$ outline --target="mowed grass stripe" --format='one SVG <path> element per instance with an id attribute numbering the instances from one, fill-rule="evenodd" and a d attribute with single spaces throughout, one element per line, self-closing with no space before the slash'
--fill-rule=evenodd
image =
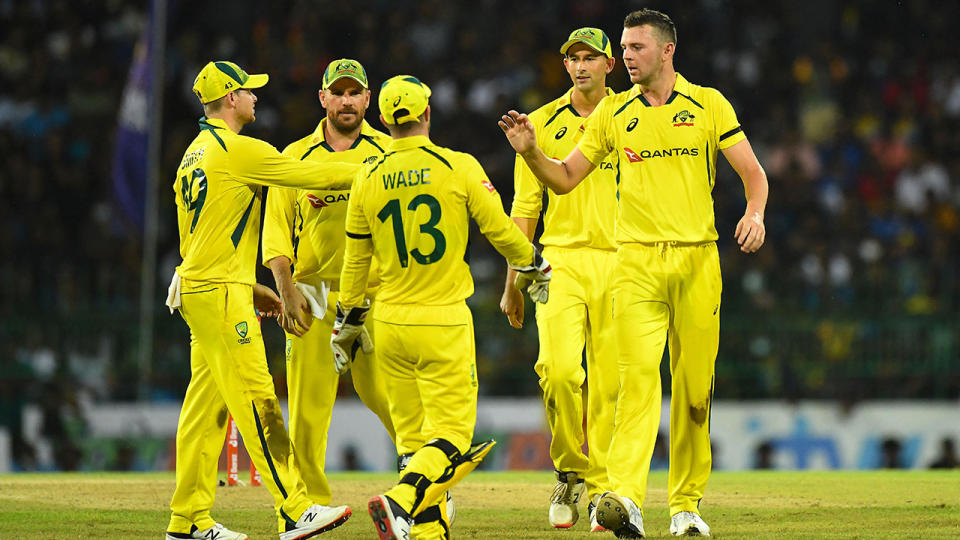
<path id="1" fill-rule="evenodd" d="M 790 472 L 714 472 L 700 510 L 718 538 L 960 538 L 960 471 Z M 173 473 L 66 473 L 0 475 L 0 539 L 114 538 L 161 537 L 169 516 L 167 508 L 174 483 Z M 546 511 L 553 484 L 551 472 L 475 472 L 453 489 L 458 510 L 453 532 L 455 538 L 499 538 L 568 540 L 613 538 L 612 534 L 589 534 L 585 501 L 581 501 L 581 521 L 567 531 L 552 530 L 547 523 Z M 265 487 L 218 488 L 213 517 L 229 527 L 246 532 L 253 539 L 277 538 L 273 502 Z M 319 537 L 326 539 L 369 539 L 375 535 L 365 510 L 368 497 L 386 490 L 397 476 L 389 473 L 331 473 L 335 504 L 349 504 L 356 514 L 343 526 Z M 665 472 L 652 473 L 644 510 L 648 538 L 669 538 Z"/>

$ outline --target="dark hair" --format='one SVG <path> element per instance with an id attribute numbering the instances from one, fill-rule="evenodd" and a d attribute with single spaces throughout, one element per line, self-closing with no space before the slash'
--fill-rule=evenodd
<path id="1" fill-rule="evenodd" d="M 631 28 L 649 24 L 655 31 L 659 39 L 664 43 L 668 42 L 677 43 L 677 37 L 676 26 L 669 16 L 659 11 L 645 8 L 629 13 L 624 20 L 624 28 Z"/>

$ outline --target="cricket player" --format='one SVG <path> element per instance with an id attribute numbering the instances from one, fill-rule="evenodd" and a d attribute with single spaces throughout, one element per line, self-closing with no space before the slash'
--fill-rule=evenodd
<path id="1" fill-rule="evenodd" d="M 268 83 L 267 74 L 249 75 L 233 62 L 209 62 L 198 75 L 192 88 L 205 108 L 199 133 L 185 151 L 173 185 L 176 199 L 182 261 L 171 282 L 167 303 L 171 310 L 178 309 L 191 330 L 191 377 L 179 419 L 176 443 L 176 484 L 166 538 L 246 539 L 247 535 L 224 528 L 210 517 L 217 483 L 217 466 L 226 431 L 228 413 L 233 416 L 255 466 L 260 470 L 275 502 L 281 540 L 308 538 L 343 524 L 351 514 L 350 508 L 322 506 L 308 498 L 267 365 L 257 311 L 280 312 L 280 300 L 273 291 L 254 282 L 259 235 L 262 185 L 290 188 L 349 188 L 359 167 L 341 162 L 316 163 L 285 157 L 266 142 L 238 134 L 245 125 L 254 121 L 257 98 L 252 90 Z"/>
<path id="2" fill-rule="evenodd" d="M 339 282 L 345 240 L 344 227 L 349 191 L 275 188 L 268 191 L 263 236 L 263 261 L 273 272 L 283 306 L 279 319 L 286 332 L 286 354 L 290 435 L 298 455 L 301 473 L 310 499 L 324 505 L 331 503 L 331 489 L 325 473 L 327 438 L 339 381 L 329 343 L 340 289 Z M 371 100 L 366 72 L 358 61 L 338 58 L 325 69 L 318 97 L 327 113 L 313 133 L 287 146 L 283 154 L 299 160 L 323 163 L 339 161 L 359 164 L 379 160 L 390 140 L 389 136 L 372 128 L 363 118 Z M 361 353 L 351 372 L 354 386 L 360 399 L 378 416 L 393 441 L 394 433 L 386 400 L 386 391 L 375 364 L 375 356 Z"/>
<path id="3" fill-rule="evenodd" d="M 540 302 L 547 301 L 550 266 L 503 211 L 501 199 L 474 157 L 435 145 L 428 139 L 430 123 L 429 88 L 415 77 L 400 74 L 384 82 L 379 97 L 380 119 L 394 137 L 383 158 L 373 165 L 365 165 L 356 179 L 347 212 L 345 260 L 340 282 L 342 287 L 331 344 L 340 369 L 348 367 L 369 306 L 363 297 L 371 258 L 379 263 L 381 281 L 374 315 L 377 361 L 385 377 L 390 412 L 396 432 L 397 452 L 411 455 L 396 486 L 369 501 L 368 508 L 381 540 L 408 539 L 413 520 L 427 508 L 435 507 L 445 492 L 478 464 L 493 442 L 470 446 L 476 418 L 477 383 L 472 315 L 464 300 L 474 292 L 467 257 L 470 218 L 477 222 L 481 231 L 521 274 L 518 283 Z M 417 539 L 449 538 L 449 530 L 415 531 Z"/>
<path id="4" fill-rule="evenodd" d="M 510 142 L 538 178 L 558 194 L 575 188 L 613 150 L 620 159 L 619 209 L 616 233 L 618 246 L 613 292 L 613 319 L 618 350 L 620 381 L 613 437 L 608 455 L 608 473 L 613 489 L 599 498 L 597 514 L 599 524 L 623 538 L 643 538 L 642 509 L 661 405 L 659 365 L 668 336 L 671 373 L 669 503 L 672 535 L 709 535 L 710 529 L 698 513 L 711 467 L 709 427 L 715 362 L 718 347 L 721 282 L 712 196 L 718 152 L 722 152 L 744 183 L 747 207 L 733 234 L 744 253 L 756 252 L 766 239 L 763 219 L 768 191 L 766 176 L 742 130 L 732 106 L 717 90 L 692 84 L 674 70 L 673 57 L 677 41 L 674 23 L 663 13 L 643 8 L 626 16 L 621 42 L 624 62 L 640 93 L 622 104 L 613 100 L 603 101 L 586 121 L 584 137 L 563 161 L 548 158 L 537 146 L 535 130 L 528 116 L 511 111 L 499 122 Z"/>
<path id="5" fill-rule="evenodd" d="M 606 456 L 612 434 L 618 380 L 616 348 L 612 333 L 612 277 L 615 271 L 616 245 L 613 228 L 617 203 L 617 153 L 611 152 L 590 175 L 590 180 L 563 197 L 546 190 L 518 155 L 515 167 L 515 194 L 510 215 L 529 239 L 533 237 L 541 212 L 545 212 L 543 233 L 540 238 L 546 257 L 552 262 L 551 302 L 538 307 L 536 314 L 541 353 L 535 366 L 543 393 L 547 420 L 552 436 L 550 451 L 557 479 L 548 514 L 549 523 L 556 528 L 570 528 L 579 519 L 578 502 L 586 487 L 592 531 L 604 530 L 595 522 L 595 501 L 609 488 L 606 470 Z M 615 64 L 609 39 L 601 29 L 587 27 L 574 30 L 560 49 L 565 67 L 573 83 L 573 89 L 528 115 L 537 133 L 537 144 L 550 158 L 563 158 L 573 149 L 583 133 L 583 122 L 606 96 L 614 94 L 604 83 Z M 500 306 L 512 326 L 521 328 L 524 316 L 524 303 L 520 292 L 513 285 L 516 273 L 509 270 Z M 582 387 L 586 375 L 581 365 L 584 348 L 589 372 L 587 434 L 589 457 L 584 452 Z M 545 191 L 549 201 L 543 205 Z"/>

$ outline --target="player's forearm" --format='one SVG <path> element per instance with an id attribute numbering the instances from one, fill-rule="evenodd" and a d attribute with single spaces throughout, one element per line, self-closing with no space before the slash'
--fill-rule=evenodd
<path id="1" fill-rule="evenodd" d="M 570 192 L 579 183 L 579 179 L 574 178 L 565 162 L 547 157 L 538 146 L 534 146 L 531 150 L 520 155 L 536 177 L 546 186 L 559 195 Z"/>
<path id="2" fill-rule="evenodd" d="M 767 202 L 769 190 L 769 186 L 765 172 L 758 162 L 755 167 L 752 167 L 743 173 L 742 178 L 747 203 L 745 213 L 752 216 L 757 212 L 762 219 L 765 214 L 765 209 Z"/>
<path id="3" fill-rule="evenodd" d="M 291 266 L 291 260 L 285 256 L 279 256 L 271 259 L 266 263 L 271 270 L 279 292 L 281 296 L 285 296 L 290 291 L 293 285 Z"/>
<path id="4" fill-rule="evenodd" d="M 532 241 L 538 220 L 533 218 L 512 217 L 512 219 L 517 226 L 526 237 L 528 240 Z M 512 288 L 515 280 L 517 272 L 509 268 L 507 270 L 505 285 L 505 289 Z"/>
<path id="5" fill-rule="evenodd" d="M 373 247 L 370 238 L 357 239 L 348 237 L 346 242 L 343 265 L 340 278 L 340 290 L 339 303 L 344 309 L 362 304 L 364 300 L 364 294 L 369 275 L 369 270 Z"/>

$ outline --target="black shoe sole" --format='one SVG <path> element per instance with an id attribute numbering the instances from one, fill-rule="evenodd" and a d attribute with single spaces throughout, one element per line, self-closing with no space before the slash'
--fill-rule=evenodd
<path id="1" fill-rule="evenodd" d="M 620 539 L 641 539 L 645 537 L 630 527 L 629 512 L 617 497 L 608 496 L 604 496 L 599 499 L 596 511 L 597 521 L 599 525 L 610 531 L 613 531 L 615 536 Z"/>
<path id="2" fill-rule="evenodd" d="M 391 525 L 391 520 L 392 512 L 388 505 L 389 503 L 384 496 L 378 496 L 369 500 L 368 505 L 368 512 L 377 530 L 379 540 L 405 540 L 398 536 Z"/>

